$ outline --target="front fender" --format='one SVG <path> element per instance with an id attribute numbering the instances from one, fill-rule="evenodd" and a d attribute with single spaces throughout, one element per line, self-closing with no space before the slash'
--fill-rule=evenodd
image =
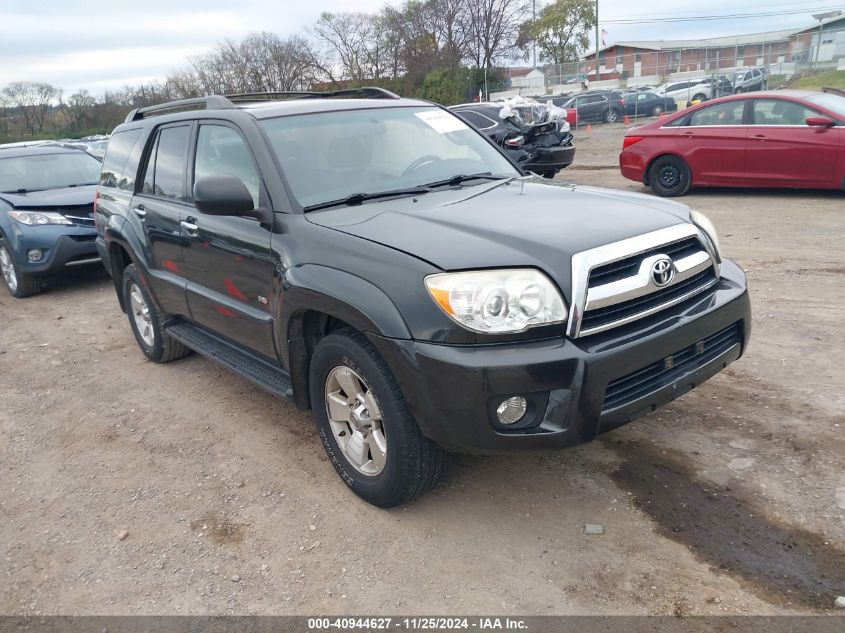
<path id="1" fill-rule="evenodd" d="M 389 338 L 410 339 L 411 335 L 407 325 L 394 303 L 382 290 L 367 280 L 337 269 L 315 264 L 306 264 L 289 268 L 283 276 L 280 300 L 277 304 L 278 342 L 283 363 L 290 371 L 295 400 L 298 406 L 308 409 L 308 362 L 310 351 L 307 347 L 304 325 L 304 317 L 310 310 L 333 317 L 346 323 L 363 333 Z"/>

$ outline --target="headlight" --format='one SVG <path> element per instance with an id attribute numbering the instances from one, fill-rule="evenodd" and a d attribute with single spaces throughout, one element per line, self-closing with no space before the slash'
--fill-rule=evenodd
<path id="1" fill-rule="evenodd" d="M 40 225 L 70 225 L 72 222 L 59 213 L 43 211 L 9 211 L 9 216 L 20 223 L 31 226 Z"/>
<path id="2" fill-rule="evenodd" d="M 528 268 L 499 270 L 447 273 L 431 275 L 425 278 L 426 287 L 435 301 L 448 316 L 467 329 L 484 333 L 518 333 L 535 326 L 565 322 L 567 314 L 567 308 L 558 290 L 545 274 Z"/>
<path id="3" fill-rule="evenodd" d="M 720 245 L 715 227 L 711 221 L 704 214 L 690 209 L 690 214 L 692 222 L 705 233 L 705 234 L 711 242 L 715 250 L 718 257 L 720 257 Z"/>

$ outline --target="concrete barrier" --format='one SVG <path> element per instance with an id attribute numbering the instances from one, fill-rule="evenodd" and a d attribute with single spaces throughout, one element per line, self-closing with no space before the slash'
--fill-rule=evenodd
<path id="1" fill-rule="evenodd" d="M 657 86 L 661 84 L 661 77 L 658 75 L 653 75 L 651 76 L 647 76 L 629 77 L 626 81 L 627 87 L 632 88 L 642 86 Z"/>

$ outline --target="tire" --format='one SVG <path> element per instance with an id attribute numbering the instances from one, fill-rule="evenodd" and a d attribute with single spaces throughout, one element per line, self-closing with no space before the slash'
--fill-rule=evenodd
<path id="1" fill-rule="evenodd" d="M 612 123 L 616 122 L 619 118 L 619 114 L 614 108 L 610 108 L 605 112 L 603 119 L 605 123 Z"/>
<path id="2" fill-rule="evenodd" d="M 3 283 L 11 295 L 16 298 L 24 298 L 40 293 L 42 286 L 40 280 L 29 275 L 24 274 L 19 271 L 11 251 L 6 246 L 5 240 L 0 239 L 0 277 L 3 281 Z"/>
<path id="3" fill-rule="evenodd" d="M 653 108 L 652 113 L 653 116 L 658 116 L 663 113 L 664 110 L 662 106 L 658 105 Z"/>
<path id="4" fill-rule="evenodd" d="M 707 99 L 706 95 L 700 93 L 695 95 L 694 95 L 691 101 L 695 101 L 697 100 L 701 102 L 706 101 Z"/>
<path id="5" fill-rule="evenodd" d="M 139 346 L 146 357 L 153 362 L 164 363 L 179 359 L 191 353 L 191 350 L 167 334 L 164 327 L 166 316 L 158 311 L 139 275 L 134 264 L 130 264 L 125 269 L 123 274 L 122 283 L 124 302 L 131 327 Z"/>
<path id="6" fill-rule="evenodd" d="M 557 172 L 555 171 L 547 171 L 541 174 L 541 176 L 545 179 L 554 179 L 555 176 Z"/>
<path id="7" fill-rule="evenodd" d="M 415 499 L 433 487 L 442 472 L 444 451 L 421 433 L 388 366 L 370 342 L 361 334 L 350 328 L 343 328 L 323 338 L 314 349 L 310 365 L 310 397 L 320 439 L 331 462 L 341 479 L 362 499 L 373 505 L 384 508 L 396 506 Z M 351 378 L 356 382 L 352 387 L 343 387 Z M 334 404 L 334 412 L 330 414 L 330 403 Z M 376 415 L 371 414 L 374 406 L 377 410 Z M 357 400 L 355 394 L 365 396 Z M 356 410 L 364 417 L 356 417 Z"/>
<path id="8" fill-rule="evenodd" d="M 649 184 L 654 192 L 663 197 L 672 197 L 684 195 L 689 189 L 691 185 L 691 176 L 689 168 L 684 160 L 676 156 L 667 155 L 657 158 L 649 169 Z"/>

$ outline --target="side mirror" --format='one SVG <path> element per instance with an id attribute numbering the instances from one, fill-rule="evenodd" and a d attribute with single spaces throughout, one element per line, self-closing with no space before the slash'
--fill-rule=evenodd
<path id="1" fill-rule="evenodd" d="M 815 116 L 806 118 L 806 125 L 813 127 L 825 127 L 823 128 L 832 127 L 835 125 L 835 121 L 827 117 L 821 116 Z"/>
<path id="2" fill-rule="evenodd" d="M 196 181 L 193 188 L 194 204 L 200 212 L 211 215 L 253 215 L 254 207 L 252 195 L 241 180 L 229 174 L 217 174 L 204 177 Z"/>

